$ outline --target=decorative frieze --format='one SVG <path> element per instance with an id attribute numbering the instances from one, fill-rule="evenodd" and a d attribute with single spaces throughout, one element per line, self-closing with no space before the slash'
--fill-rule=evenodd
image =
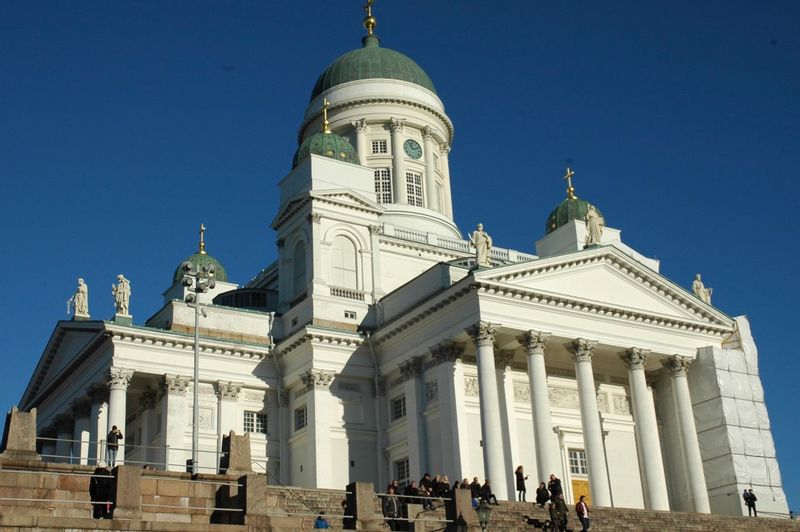
<path id="1" fill-rule="evenodd" d="M 624 362 L 628 370 L 635 370 L 644 369 L 650 351 L 642 348 L 632 347 L 620 356 Z"/>
<path id="2" fill-rule="evenodd" d="M 438 400 L 438 382 L 434 380 L 425 383 L 425 394 L 426 404 L 429 404 Z"/>
<path id="3" fill-rule="evenodd" d="M 530 399 L 530 389 L 528 383 L 518 382 L 514 382 L 513 386 L 514 392 L 514 398 L 516 402 L 523 402 L 527 403 Z"/>
<path id="4" fill-rule="evenodd" d="M 264 402 L 264 394 L 261 392 L 246 391 L 244 394 L 244 398 L 246 401 L 259 402 Z"/>
<path id="5" fill-rule="evenodd" d="M 191 379 L 183 376 L 164 374 L 164 391 L 168 394 L 172 394 L 185 393 L 190 383 Z"/>
<path id="6" fill-rule="evenodd" d="M 134 371 L 129 369 L 111 367 L 109 370 L 108 381 L 109 388 L 113 390 L 127 390 L 133 377 Z"/>
<path id="7" fill-rule="evenodd" d="M 572 351 L 572 355 L 573 359 L 576 363 L 581 362 L 591 362 L 594 349 L 598 342 L 590 340 L 582 338 L 577 338 L 571 343 Z"/>
<path id="8" fill-rule="evenodd" d="M 694 360 L 685 356 L 674 355 L 661 362 L 673 377 L 686 376 L 689 366 Z"/>
<path id="9" fill-rule="evenodd" d="M 579 409 L 579 398 L 577 390 L 558 387 L 552 387 L 548 389 L 548 394 L 550 401 L 552 407 L 571 409 Z"/>
<path id="10" fill-rule="evenodd" d="M 465 396 L 470 397 L 479 397 L 479 390 L 478 379 L 475 377 L 465 377 Z"/>
<path id="11" fill-rule="evenodd" d="M 529 330 L 523 335 L 517 338 L 520 344 L 525 348 L 528 355 L 543 354 L 545 345 L 551 334 L 552 333 Z"/>
<path id="12" fill-rule="evenodd" d="M 243 385 L 240 383 L 236 383 L 228 381 L 218 381 L 216 385 L 217 393 L 219 399 L 224 400 L 237 401 Z"/>
<path id="13" fill-rule="evenodd" d="M 319 390 L 328 390 L 336 374 L 332 371 L 317 369 L 312 369 L 299 376 L 306 390 L 318 389 Z"/>
<path id="14" fill-rule="evenodd" d="M 603 392 L 598 392 L 597 399 L 598 411 L 604 413 L 610 413 L 608 401 L 608 395 Z"/>
<path id="15" fill-rule="evenodd" d="M 626 396 L 618 395 L 613 395 L 613 399 L 614 413 L 619 414 L 630 415 L 630 406 L 628 398 Z"/>

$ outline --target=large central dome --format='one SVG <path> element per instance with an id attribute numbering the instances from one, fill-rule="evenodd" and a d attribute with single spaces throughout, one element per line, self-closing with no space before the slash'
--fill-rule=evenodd
<path id="1" fill-rule="evenodd" d="M 410 82 L 436 93 L 433 83 L 425 71 L 411 59 L 403 54 L 387 48 L 380 47 L 378 37 L 374 35 L 367 35 L 362 39 L 363 47 L 346 53 L 335 60 L 330 65 L 319 77 L 311 94 L 311 100 L 333 87 L 349 82 L 358 80 L 379 78 L 400 80 Z"/>

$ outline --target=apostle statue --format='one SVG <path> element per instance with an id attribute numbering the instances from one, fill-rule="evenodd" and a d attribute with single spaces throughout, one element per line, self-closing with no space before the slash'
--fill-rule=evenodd
<path id="1" fill-rule="evenodd" d="M 121 273 L 117 277 L 118 284 L 114 285 L 112 283 L 112 293 L 114 297 L 116 314 L 125 315 L 129 315 L 129 301 L 131 292 L 130 281 L 125 278 Z"/>
<path id="2" fill-rule="evenodd" d="M 585 247 L 600 244 L 604 226 L 604 220 L 593 205 L 590 205 L 585 216 L 586 228 L 587 232 L 585 240 Z"/>
<path id="3" fill-rule="evenodd" d="M 75 293 L 71 296 L 67 302 L 67 314 L 69 314 L 71 310 L 74 310 L 74 316 L 89 318 L 88 303 L 88 287 L 83 278 L 79 278 L 77 287 Z"/>
<path id="4" fill-rule="evenodd" d="M 692 285 L 692 290 L 695 296 L 699 298 L 702 301 L 708 304 L 711 304 L 711 297 L 713 289 L 705 287 L 701 279 L 701 275 L 698 273 Z"/>
<path id="5" fill-rule="evenodd" d="M 475 231 L 470 236 L 470 242 L 475 247 L 476 253 L 476 261 L 478 266 L 492 267 L 489 258 L 489 253 L 492 246 L 492 239 L 483 229 L 483 225 L 479 223 Z"/>

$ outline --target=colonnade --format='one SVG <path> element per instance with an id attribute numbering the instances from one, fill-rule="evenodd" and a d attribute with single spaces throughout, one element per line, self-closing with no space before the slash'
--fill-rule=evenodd
<path id="1" fill-rule="evenodd" d="M 508 447 L 502 420 L 508 413 L 502 411 L 496 368 L 495 340 L 496 326 L 482 321 L 467 330 L 475 345 L 484 473 L 498 498 L 511 499 L 509 492 L 513 484 L 506 454 Z M 627 370 L 643 493 L 646 509 L 669 510 L 669 499 L 653 399 L 646 382 L 645 365 L 650 355 L 647 350 L 633 347 L 618 353 Z M 581 428 L 587 461 L 589 482 L 593 504 L 600 506 L 613 506 L 603 429 L 597 402 L 597 392 L 592 363 L 596 342 L 580 337 L 567 344 L 574 364 L 581 418 Z M 527 367 L 538 478 L 547 479 L 551 473 L 562 471 L 562 462 L 552 418 L 544 355 L 549 332 L 527 331 L 517 338 L 527 354 Z M 441 417 L 448 433 L 447 448 L 442 450 L 447 472 L 462 478 L 467 472 L 463 468 L 466 461 L 459 456 L 465 445 L 462 433 L 464 423 L 463 405 L 451 388 L 464 382 L 460 358 L 464 348 L 454 350 L 452 341 L 432 348 L 433 359 L 438 363 L 437 378 Z M 696 511 L 708 513 L 710 509 L 686 374 L 692 359 L 675 355 L 660 359 L 670 376 L 685 459 L 684 469 Z M 409 426 L 409 441 L 418 441 L 420 451 L 410 469 L 414 477 L 428 468 L 423 423 L 416 418 Z M 406 397 L 410 399 L 409 411 L 416 415 L 423 399 L 417 376 L 421 371 L 419 359 L 414 362 L 414 370 L 406 369 Z M 445 360 L 453 366 L 443 366 Z"/>

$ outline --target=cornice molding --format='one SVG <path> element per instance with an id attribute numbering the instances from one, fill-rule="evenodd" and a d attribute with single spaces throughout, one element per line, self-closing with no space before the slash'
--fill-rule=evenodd
<path id="1" fill-rule="evenodd" d="M 290 337 L 278 343 L 271 356 L 280 357 L 284 357 L 301 346 L 306 343 L 312 343 L 320 345 L 331 345 L 349 347 L 356 347 L 364 343 L 362 336 L 337 334 L 332 332 L 325 332 L 306 329 L 304 334 L 297 335 L 296 337 Z M 285 342 L 289 342 L 285 345 L 281 345 Z"/>
<path id="2" fill-rule="evenodd" d="M 183 350 L 194 349 L 194 342 L 193 337 L 172 337 L 161 334 L 149 334 L 145 331 L 139 329 L 135 330 L 112 330 L 113 342 L 122 342 L 162 348 Z M 199 348 L 200 353 L 208 355 L 218 355 L 261 360 L 265 358 L 269 352 L 268 345 L 264 345 L 263 349 L 254 349 L 249 347 L 229 344 L 223 339 L 210 339 L 201 337 Z"/>

